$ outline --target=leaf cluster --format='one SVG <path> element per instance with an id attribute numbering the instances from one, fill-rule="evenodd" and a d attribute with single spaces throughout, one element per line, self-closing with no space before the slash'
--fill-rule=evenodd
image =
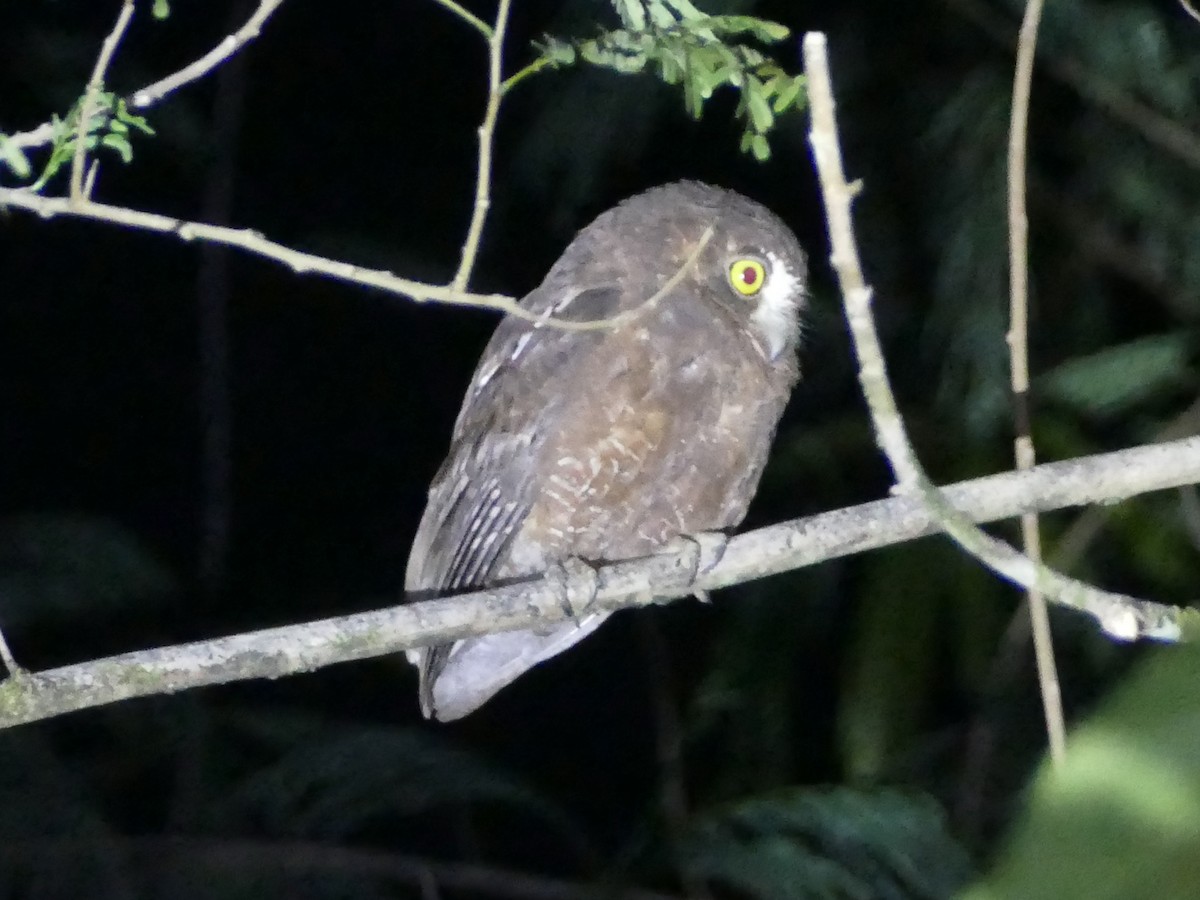
<path id="1" fill-rule="evenodd" d="M 694 875 L 731 887 L 750 896 L 785 900 L 821 897 L 885 898 L 950 897 L 970 875 L 969 858 L 947 831 L 941 809 L 927 797 L 886 790 L 793 788 L 740 802 L 698 822 L 684 842 L 685 863 Z"/>
<path id="2" fill-rule="evenodd" d="M 133 160 L 133 148 L 131 137 L 135 131 L 151 136 L 156 133 L 144 117 L 131 112 L 125 99 L 109 91 L 97 91 L 94 97 L 85 132 L 85 146 L 89 152 L 101 147 L 114 151 L 126 165 Z M 38 178 L 29 188 L 38 192 L 59 172 L 70 164 L 74 156 L 79 134 L 79 121 L 87 95 L 80 97 L 65 117 L 53 115 L 50 122 L 52 134 L 49 156 Z M 32 165 L 23 151 L 0 133 L 0 162 L 20 178 L 28 178 L 32 173 Z"/>
<path id="3" fill-rule="evenodd" d="M 581 60 L 625 75 L 651 69 L 665 84 L 682 84 L 686 109 L 695 120 L 702 116 L 704 104 L 721 87 L 730 86 L 741 93 L 735 115 L 745 123 L 740 148 L 762 162 L 771 156 L 767 136 L 779 115 L 802 105 L 803 76 L 792 76 L 769 56 L 746 41 L 774 45 L 789 36 L 789 28 L 774 22 L 746 15 L 706 15 L 684 0 L 618 0 L 615 5 L 625 27 L 606 31 L 590 39 L 569 42 L 549 37 L 540 48 L 544 57 L 559 65 L 572 65 Z"/>

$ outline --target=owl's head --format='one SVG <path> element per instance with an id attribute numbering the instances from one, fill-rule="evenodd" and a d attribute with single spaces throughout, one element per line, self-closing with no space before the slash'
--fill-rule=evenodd
<path id="1" fill-rule="evenodd" d="M 688 293 L 704 305 L 700 313 L 727 317 L 746 333 L 769 362 L 793 353 L 799 336 L 799 313 L 806 299 L 806 257 L 793 233 L 779 218 L 763 206 L 735 192 L 691 181 L 659 186 L 628 199 L 602 216 L 587 231 L 600 226 L 606 232 L 622 235 L 622 243 L 632 249 L 623 254 L 627 264 L 655 277 L 647 283 L 661 286 L 678 273 L 692 257 L 703 235 L 711 228 L 711 233 L 686 281 L 694 290 Z"/>

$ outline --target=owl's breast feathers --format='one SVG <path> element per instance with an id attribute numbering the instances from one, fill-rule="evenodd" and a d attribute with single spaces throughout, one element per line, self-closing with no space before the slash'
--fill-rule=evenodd
<path id="1" fill-rule="evenodd" d="M 752 349 L 742 326 L 705 297 L 713 280 L 687 279 L 655 309 L 610 329 L 571 331 L 505 318 L 485 351 L 460 414 L 448 458 L 435 478 L 409 561 L 405 587 L 415 599 L 533 576 L 570 557 L 599 562 L 649 555 L 678 535 L 729 528 L 741 521 L 763 468 L 772 435 L 796 375 L 794 359 L 771 362 Z M 444 720 L 467 714 L 535 663 L 554 655 L 590 633 L 608 614 L 595 614 L 544 630 L 493 635 L 409 653 L 421 669 L 423 710 Z M 615 237 L 602 232 L 573 258 L 569 251 L 524 303 L 527 309 L 582 320 L 603 319 L 646 299 L 674 270 L 639 247 L 616 246 Z"/>

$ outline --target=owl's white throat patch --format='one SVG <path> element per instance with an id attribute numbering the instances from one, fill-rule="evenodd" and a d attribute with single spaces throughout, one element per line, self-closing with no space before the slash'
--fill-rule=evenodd
<path id="1" fill-rule="evenodd" d="M 801 298 L 801 279 L 789 270 L 785 262 L 773 253 L 767 253 L 766 257 L 770 264 L 770 274 L 762 290 L 757 307 L 751 316 L 763 340 L 770 361 L 775 361 L 792 342 L 798 325 L 798 308 Z"/>

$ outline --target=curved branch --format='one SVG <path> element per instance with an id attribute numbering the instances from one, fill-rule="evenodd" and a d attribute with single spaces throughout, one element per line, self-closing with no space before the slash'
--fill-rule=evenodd
<path id="1" fill-rule="evenodd" d="M 859 378 L 869 409 L 876 439 L 894 472 L 897 492 L 917 496 L 943 529 L 961 548 L 996 573 L 1026 589 L 1036 588 L 1055 602 L 1088 611 L 1110 635 L 1126 640 L 1146 634 L 1147 624 L 1157 629 L 1167 623 L 1147 621 L 1144 612 L 1165 607 L 1096 588 L 1035 563 L 1005 542 L 989 536 L 953 507 L 930 481 L 914 452 L 892 391 L 871 309 L 872 291 L 863 278 L 849 207 L 857 189 L 846 182 L 838 139 L 824 34 L 808 33 L 803 43 L 812 119 L 810 141 L 817 166 L 827 214 L 833 264 L 839 281 L 845 312 L 859 366 Z M 1176 623 L 1160 636 L 1178 637 Z"/>
<path id="2" fill-rule="evenodd" d="M 44 218 L 67 216 L 89 219 L 155 233 L 172 234 L 186 242 L 202 242 L 235 248 L 283 264 L 297 274 L 320 274 L 345 282 L 408 297 L 417 302 L 435 302 L 499 311 L 539 327 L 546 326 L 568 331 L 584 331 L 616 326 L 639 314 L 638 310 L 652 306 L 678 284 L 711 237 L 711 228 L 702 235 L 697 246 L 679 271 L 663 287 L 632 310 L 605 319 L 576 321 L 529 312 L 513 297 L 497 294 L 479 294 L 456 290 L 452 285 L 436 285 L 403 278 L 388 271 L 364 267 L 302 251 L 268 239 L 260 232 L 174 218 L 156 213 L 96 202 L 84 196 L 77 204 L 68 198 L 46 197 L 28 190 L 0 187 L 0 210 L 11 207 L 36 213 Z"/>
<path id="3" fill-rule="evenodd" d="M 263 25 L 285 0 L 262 0 L 254 12 L 242 26 L 227 36 L 209 52 L 182 69 L 162 79 L 135 92 L 130 99 L 130 105 L 135 108 L 147 108 L 155 104 L 177 89 L 203 77 L 259 36 Z"/>
<path id="4" fill-rule="evenodd" d="M 719 564 L 693 583 L 686 552 L 610 564 L 567 581 L 540 579 L 495 589 L 188 644 L 133 652 L 37 673 L 21 673 L 0 684 L 0 729 L 128 699 L 253 678 L 275 678 L 465 637 L 548 624 L 581 613 L 589 604 L 607 610 L 659 603 L 910 540 L 943 531 L 920 498 L 905 495 L 768 527 L 732 538 Z M 942 489 L 942 497 L 962 515 L 976 522 L 996 521 L 1034 509 L 1042 511 L 1130 497 L 1142 493 L 1200 482 L 1200 436 L 1047 465 L 1027 471 L 989 476 Z M 1134 625 L 1125 635 L 1169 639 L 1200 636 L 1200 613 L 1109 594 L 1099 606 L 1089 597 L 1066 595 L 1060 599 L 1106 623 L 1118 613 Z M 587 599 L 581 604 L 570 601 L 581 594 Z"/>

